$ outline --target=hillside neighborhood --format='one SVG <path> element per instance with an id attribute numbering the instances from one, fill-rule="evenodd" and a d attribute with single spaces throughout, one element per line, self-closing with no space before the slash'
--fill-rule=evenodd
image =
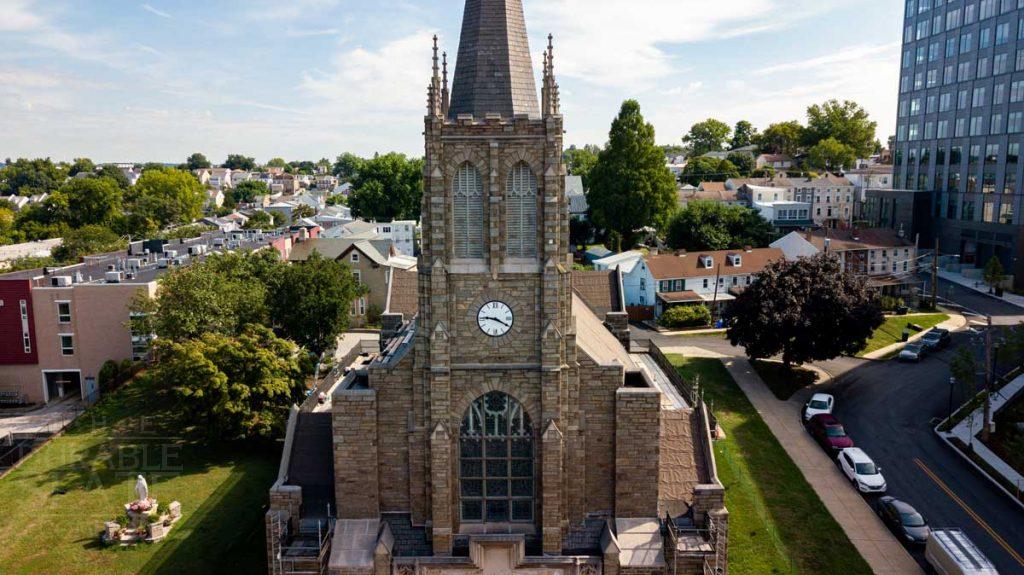
<path id="1" fill-rule="evenodd" d="M 302 72 L 290 101 L 277 105 L 226 95 L 251 73 L 226 68 L 200 92 L 223 90 L 222 100 L 184 123 L 217 117 L 223 129 L 152 142 L 117 162 L 115 138 L 81 137 L 68 157 L 31 126 L 34 115 L 73 105 L 60 97 L 26 109 L 0 168 L 0 536 L 1 573 L 266 573 L 270 575 L 627 575 L 1024 573 L 1024 269 L 1019 156 L 1024 75 L 1024 4 L 1003 0 L 901 2 L 902 36 L 883 35 L 899 52 L 838 53 L 828 79 L 888 58 L 900 81 L 871 88 L 890 95 L 894 123 L 846 82 L 815 90 L 764 91 L 766 103 L 731 109 L 732 95 L 708 110 L 699 81 L 678 89 L 622 91 L 582 63 L 608 59 L 579 52 L 581 31 L 552 16 L 562 4 L 517 0 L 465 0 L 464 13 L 444 15 L 456 35 L 418 33 L 381 53 L 361 47 L 336 58 L 337 71 Z M 157 59 L 174 42 L 205 46 L 204 58 L 232 53 L 239 23 L 252 33 L 268 21 L 280 26 L 277 40 L 255 50 L 265 78 L 298 43 L 360 38 L 364 7 L 344 15 L 335 2 L 255 3 L 240 20 L 209 24 L 208 39 L 176 40 L 157 32 L 142 51 Z M 0 3 L 13 34 L 37 51 L 57 33 L 44 2 Z M 250 109 L 295 122 L 294 133 L 273 142 L 282 157 L 266 157 L 263 133 L 233 114 Z M 590 7 L 577 26 L 627 27 L 625 2 Z M 137 9 L 163 26 L 177 26 L 188 6 L 159 2 Z M 682 133 L 666 120 L 665 94 L 694 106 Z M 335 81 L 346 85 L 329 107 L 304 112 L 304 90 L 328 95 Z M 124 106 L 139 123 L 108 130 L 141 130 L 162 113 Z M 415 153 L 408 154 L 390 124 L 396 117 L 415 134 Z M 69 5 L 61 17 L 72 21 L 110 12 Z M 326 117 L 347 105 L 369 107 L 340 125 Z M 343 125 L 350 133 L 328 152 L 319 138 Z M 0 64 L 0 78 L 27 78 L 28 67 Z M 83 41 L 57 57 L 77 62 L 92 44 Z M 187 102 L 185 83 L 167 83 L 161 93 Z M 333 15 L 339 28 L 315 29 L 311 14 Z M 570 28 L 534 37 L 534 20 Z M 393 26 L 424 18 L 415 1 Z M 395 102 L 415 90 L 417 113 Z M 816 62 L 777 65 L 796 75 Z M 749 77 L 772 78 L 767 60 Z M 600 135 L 579 123 L 599 115 Z M 614 93 L 614 116 L 597 103 Z"/>

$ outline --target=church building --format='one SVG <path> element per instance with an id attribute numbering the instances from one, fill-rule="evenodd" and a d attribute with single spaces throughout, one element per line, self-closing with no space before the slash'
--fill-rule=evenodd
<path id="1" fill-rule="evenodd" d="M 678 376 L 658 349 L 632 350 L 619 272 L 573 272 L 563 156 L 563 123 L 551 36 L 542 57 L 542 79 L 539 99 L 521 0 L 466 0 L 455 72 L 449 89 L 447 56 L 439 53 L 436 37 L 424 125 L 425 157 L 421 252 L 416 271 L 391 285 L 379 349 L 332 386 L 327 405 L 292 410 L 279 479 L 272 488 L 266 521 L 268 565 L 271 575 L 310 572 L 338 575 L 452 575 L 489 574 L 558 575 L 727 573 L 727 513 L 711 446 L 714 427 L 698 393 Z"/>

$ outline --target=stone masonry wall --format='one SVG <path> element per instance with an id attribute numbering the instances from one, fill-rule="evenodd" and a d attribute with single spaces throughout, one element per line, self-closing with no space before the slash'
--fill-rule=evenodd
<path id="1" fill-rule="evenodd" d="M 352 519 L 376 518 L 380 511 L 380 496 L 378 462 L 377 393 L 372 390 L 350 390 L 336 393 L 333 399 L 333 428 L 336 499 L 339 519 Z"/>
<path id="2" fill-rule="evenodd" d="M 410 493 L 409 434 L 413 388 L 413 372 L 409 361 L 402 361 L 394 370 L 376 369 L 372 372 L 371 384 L 377 395 L 377 428 L 379 436 L 378 455 L 380 482 L 380 508 L 382 512 L 407 512 L 411 510 Z"/>
<path id="3" fill-rule="evenodd" d="M 616 492 L 615 515 L 619 518 L 644 517 L 656 517 L 658 513 L 660 410 L 660 391 L 648 388 L 620 388 L 616 393 L 615 488 Z"/>
<path id="4" fill-rule="evenodd" d="M 616 390 L 623 384 L 623 368 L 600 367 L 582 352 L 579 358 L 579 378 L 580 392 L 578 401 L 583 438 L 586 455 L 581 462 L 584 468 L 567 470 L 567 476 L 583 478 L 585 484 L 580 487 L 585 496 L 585 509 L 570 510 L 570 517 L 578 518 L 588 512 L 615 511 L 616 429 Z"/>

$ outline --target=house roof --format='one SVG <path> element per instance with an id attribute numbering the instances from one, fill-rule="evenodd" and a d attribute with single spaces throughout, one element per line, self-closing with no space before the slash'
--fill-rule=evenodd
<path id="1" fill-rule="evenodd" d="M 289 261 L 306 261 L 316 251 L 325 258 L 335 260 L 344 256 L 353 249 L 357 250 L 376 264 L 382 266 L 388 265 L 391 242 L 386 239 L 331 238 L 330 238 L 313 238 L 298 243 L 293 247 L 289 257 Z"/>
<path id="2" fill-rule="evenodd" d="M 681 303 L 702 302 L 705 300 L 700 295 L 692 291 L 681 291 L 677 292 L 659 292 L 656 297 L 666 303 Z"/>
<path id="3" fill-rule="evenodd" d="M 706 190 L 702 191 L 693 189 L 677 192 L 678 198 L 680 202 L 700 201 L 701 200 L 723 202 L 734 202 L 740 200 L 737 190 L 730 190 L 723 187 L 722 189 Z"/>
<path id="4" fill-rule="evenodd" d="M 418 313 L 418 271 L 414 269 L 406 270 L 394 269 L 391 274 L 391 279 L 388 285 L 388 299 L 385 308 L 388 313 L 403 313 L 406 319 L 410 319 Z"/>
<path id="5" fill-rule="evenodd" d="M 628 352 L 621 343 L 605 326 L 603 320 L 585 302 L 578 294 L 573 293 L 573 315 L 576 320 L 577 335 L 576 340 L 578 347 L 594 361 L 600 365 L 621 365 L 628 371 L 633 371 L 637 368 Z"/>
<path id="6" fill-rule="evenodd" d="M 572 283 L 574 291 L 600 318 L 610 312 L 621 311 L 621 300 L 618 283 L 618 274 L 613 270 L 605 270 L 603 271 L 573 271 L 572 276 Z"/>
<path id="7" fill-rule="evenodd" d="M 624 273 L 630 273 L 638 262 L 643 259 L 643 253 L 634 250 L 615 254 L 592 262 L 596 265 L 606 266 L 608 268 L 616 268 L 620 270 Z"/>
<path id="8" fill-rule="evenodd" d="M 567 175 L 565 178 L 565 191 L 567 196 L 580 195 L 584 195 L 585 193 L 581 176 Z"/>
<path id="9" fill-rule="evenodd" d="M 725 182 L 701 182 L 698 188 L 700 191 L 709 192 L 725 192 L 726 190 Z"/>
<path id="10" fill-rule="evenodd" d="M 843 251 L 879 248 L 909 247 L 915 245 L 908 238 L 900 237 L 895 230 L 879 228 L 851 230 L 820 230 L 812 232 L 808 239 L 813 246 L 820 251 L 824 250 L 826 238 L 829 241 L 829 251 Z"/>
<path id="11" fill-rule="evenodd" d="M 767 162 L 771 163 L 784 162 L 791 162 L 792 158 L 785 154 L 762 154 L 757 158 Z"/>
<path id="12" fill-rule="evenodd" d="M 718 264 L 722 264 L 721 275 L 745 275 L 759 272 L 771 261 L 785 259 L 782 250 L 777 248 L 760 248 L 748 251 L 740 250 L 731 250 L 698 252 L 682 255 L 669 254 L 648 256 L 646 262 L 654 278 L 658 280 L 677 279 L 696 277 L 705 277 L 717 274 Z M 728 263 L 727 256 L 733 254 L 740 256 L 740 266 L 733 266 Z M 701 263 L 701 256 L 709 256 L 713 259 L 712 269 L 705 268 Z"/>

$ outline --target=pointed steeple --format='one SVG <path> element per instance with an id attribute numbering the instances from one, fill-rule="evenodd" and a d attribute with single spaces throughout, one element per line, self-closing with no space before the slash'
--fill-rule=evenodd
<path id="1" fill-rule="evenodd" d="M 438 38 L 435 34 L 433 38 L 433 72 L 430 85 L 428 88 L 428 116 L 439 117 L 443 117 L 443 98 L 439 65 L 439 56 Z"/>
<path id="2" fill-rule="evenodd" d="M 480 119 L 490 113 L 497 113 L 507 118 L 519 114 L 540 115 L 522 4 L 522 0 L 467 0 L 466 4 L 448 116 L 454 119 L 458 114 L 472 114 Z"/>

